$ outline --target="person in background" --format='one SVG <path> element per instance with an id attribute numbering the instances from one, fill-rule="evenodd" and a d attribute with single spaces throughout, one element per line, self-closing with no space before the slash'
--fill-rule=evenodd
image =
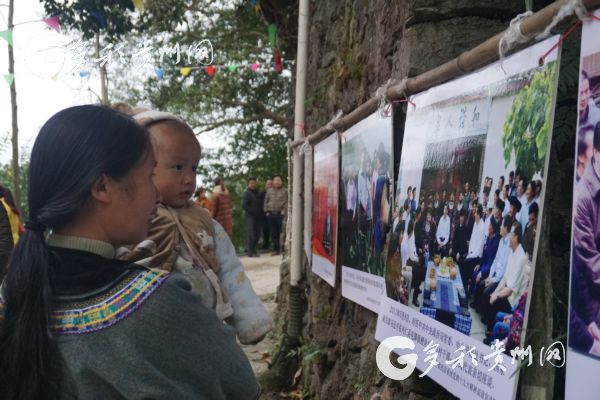
<path id="1" fill-rule="evenodd" d="M 523 280 L 526 279 L 526 270 L 528 262 L 528 258 L 522 246 L 522 229 L 519 222 L 514 222 L 511 229 L 510 247 L 511 251 L 508 258 L 504 276 L 496 288 L 490 296 L 488 304 L 484 304 L 483 321 L 488 326 L 488 330 L 492 330 L 497 312 L 503 312 L 510 313 L 522 295 L 519 291 L 523 285 Z"/>
<path id="2" fill-rule="evenodd" d="M 20 212 L 17 207 L 10 189 L 0 185 L 0 200 L 4 207 L 8 217 L 10 224 L 13 240 L 13 245 L 16 246 L 20 235 L 24 232 L 24 228 L 20 218 Z"/>
<path id="3" fill-rule="evenodd" d="M 542 184 L 543 186 L 542 180 L 539 179 L 535 181 L 536 188 L 535 186 L 535 193 L 534 202 L 538 203 L 538 205 L 541 203 L 539 203 L 542 190 Z"/>
<path id="4" fill-rule="evenodd" d="M 468 280 L 473 273 L 475 266 L 480 263 L 483 252 L 485 241 L 485 237 L 487 233 L 485 230 L 485 223 L 482 218 L 483 210 L 482 205 L 477 205 L 475 209 L 474 220 L 468 248 L 468 252 L 465 259 L 459 265 L 461 276 L 465 290 L 467 289 Z"/>
<path id="5" fill-rule="evenodd" d="M 502 217 L 504 217 L 509 214 L 510 209 L 509 190 L 509 185 L 505 185 L 504 188 L 502 196 L 504 203 L 504 208 L 502 212 Z"/>
<path id="6" fill-rule="evenodd" d="M 450 218 L 448 214 L 448 206 L 447 204 L 443 206 L 443 213 L 439 220 L 437 228 L 436 236 L 437 244 L 437 250 L 444 258 L 448 252 L 448 244 L 450 239 L 450 235 L 451 223 Z"/>
<path id="7" fill-rule="evenodd" d="M 210 200 L 206 195 L 206 191 L 203 187 L 199 187 L 195 192 L 194 195 L 196 204 L 197 204 L 206 209 L 210 213 L 212 210 L 212 204 Z"/>
<path id="8" fill-rule="evenodd" d="M 273 246 L 273 255 L 277 255 L 281 254 L 280 237 L 282 232 L 283 220 L 286 213 L 288 198 L 287 189 L 282 186 L 282 179 L 280 175 L 273 176 L 273 188 L 267 190 L 263 209 L 269 221 L 269 227 L 271 234 L 271 238 Z"/>
<path id="9" fill-rule="evenodd" d="M 273 187 L 273 179 L 267 179 L 265 183 L 265 189 L 259 192 L 260 209 L 260 213 L 259 220 L 261 230 L 262 238 L 262 250 L 268 250 L 270 247 L 270 233 L 269 224 L 268 220 L 264 211 L 264 205 L 266 193 L 267 190 Z"/>
<path id="10" fill-rule="evenodd" d="M 516 190 L 515 173 L 514 171 L 510 171 L 509 175 L 508 188 L 508 195 L 509 197 L 513 197 L 516 196 Z"/>
<path id="11" fill-rule="evenodd" d="M 470 280 L 468 290 L 466 287 L 467 298 L 471 297 L 473 294 L 477 285 L 488 277 L 493 263 L 496 256 L 500 241 L 500 235 L 498 234 L 500 229 L 500 222 L 492 221 L 488 226 L 488 233 L 480 263 L 475 268 Z"/>
<path id="12" fill-rule="evenodd" d="M 579 128 L 580 132 L 588 129 L 589 126 L 594 127 L 600 120 L 600 110 L 593 101 L 590 101 L 591 95 L 591 88 L 589 76 L 586 71 L 582 70 L 580 79 L 579 90 Z"/>
<path id="13" fill-rule="evenodd" d="M 523 228 L 523 234 L 526 228 L 529 219 L 529 209 L 532 204 L 534 204 L 535 194 L 535 181 L 530 181 L 527 185 L 523 198 L 521 210 L 520 209 L 518 220 Z M 525 183 L 525 180 L 520 181 Z"/>
<path id="14" fill-rule="evenodd" d="M 595 127 L 591 126 L 578 135 L 577 146 L 577 157 L 576 180 L 578 183 L 584 173 L 585 169 L 592 157 L 593 153 L 593 140 L 594 128 Z"/>
<path id="15" fill-rule="evenodd" d="M 539 208 L 538 203 L 533 202 L 530 207 L 528 211 L 529 215 L 528 221 L 523 237 L 523 247 L 528 256 L 530 261 L 532 261 L 535 242 L 537 231 L 537 224 L 538 220 Z"/>
<path id="16" fill-rule="evenodd" d="M 9 259 L 14 246 L 14 242 L 13 235 L 9 218 L 5 208 L 0 206 L 0 284 L 4 277 Z"/>
<path id="17" fill-rule="evenodd" d="M 481 314 L 483 306 L 489 302 L 489 298 L 504 275 L 508 258 L 511 252 L 510 245 L 510 232 L 513 221 L 510 216 L 505 216 L 502 220 L 500 227 L 500 239 L 494 260 L 492 264 L 487 278 L 477 284 L 474 293 L 474 300 L 472 306 Z"/>
<path id="18" fill-rule="evenodd" d="M 231 237 L 233 226 L 233 220 L 231 202 L 229 193 L 224 183 L 224 180 L 220 175 L 213 180 L 215 186 L 213 190 L 212 208 L 211 217 L 221 224 L 227 234 Z"/>
<path id="19" fill-rule="evenodd" d="M 242 201 L 242 208 L 245 212 L 246 244 L 245 252 L 248 257 L 259 257 L 256 253 L 256 245 L 259 237 L 260 229 L 260 215 L 262 214 L 260 196 L 257 190 L 257 183 L 256 178 L 250 177 L 247 182 L 247 189 L 244 191 Z"/>
<path id="20" fill-rule="evenodd" d="M 466 221 L 466 212 L 463 208 L 458 214 L 458 219 L 455 225 L 454 231 L 452 237 L 452 245 L 450 251 L 450 256 L 452 256 L 457 263 L 462 262 L 466 257 L 468 250 L 468 242 L 470 233 L 467 226 Z"/>

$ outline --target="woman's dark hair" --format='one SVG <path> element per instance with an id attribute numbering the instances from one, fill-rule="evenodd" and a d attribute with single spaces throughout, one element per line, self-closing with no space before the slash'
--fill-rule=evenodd
<path id="1" fill-rule="evenodd" d="M 220 186 L 222 191 L 224 191 L 226 190 L 224 180 L 222 176 L 218 176 L 213 179 L 214 186 Z"/>
<path id="2" fill-rule="evenodd" d="M 28 202 L 31 223 L 29 227 L 42 226 L 54 230 L 71 223 L 90 199 L 90 190 L 95 181 L 103 174 L 116 179 L 123 178 L 150 153 L 151 147 L 147 130 L 122 113 L 100 106 L 84 105 L 62 110 L 49 119 L 41 129 L 32 150 L 29 171 L 29 183 Z M 61 395 L 61 358 L 55 341 L 50 331 L 50 299 L 52 295 L 50 280 L 49 252 L 42 229 L 27 230 L 20 239 L 13 253 L 3 287 L 2 295 L 5 303 L 5 314 L 0 336 L 0 392 L 4 399 L 58 399 Z"/>
<path id="3" fill-rule="evenodd" d="M 6 202 L 12 211 L 16 214 L 20 216 L 20 213 L 17 206 L 15 202 L 11 190 L 1 185 L 0 186 L 0 198 L 4 198 Z"/>

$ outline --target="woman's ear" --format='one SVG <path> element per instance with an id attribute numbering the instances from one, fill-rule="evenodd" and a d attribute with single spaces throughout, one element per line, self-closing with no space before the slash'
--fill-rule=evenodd
<path id="1" fill-rule="evenodd" d="M 96 180 L 93 184 L 90 190 L 92 198 L 101 203 L 106 204 L 111 203 L 113 194 L 113 189 L 115 182 L 111 178 L 104 174 L 101 174 Z"/>

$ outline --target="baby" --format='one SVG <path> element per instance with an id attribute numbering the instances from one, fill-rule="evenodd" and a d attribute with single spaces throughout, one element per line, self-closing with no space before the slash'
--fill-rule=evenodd
<path id="1" fill-rule="evenodd" d="M 204 305 L 215 310 L 217 315 L 235 328 L 240 342 L 244 344 L 259 342 L 272 328 L 272 320 L 254 291 L 246 276 L 229 237 L 221 226 L 213 220 L 205 209 L 190 200 L 196 186 L 196 171 L 201 155 L 201 147 L 192 130 L 186 123 L 172 114 L 146 109 L 135 109 L 121 104 L 117 108 L 130 114 L 140 124 L 148 128 L 151 135 L 156 161 L 153 179 L 161 198 L 147 239 L 132 249 L 121 248 L 119 252 L 120 258 L 153 268 L 181 272 L 189 278 L 193 287 L 201 296 Z"/>

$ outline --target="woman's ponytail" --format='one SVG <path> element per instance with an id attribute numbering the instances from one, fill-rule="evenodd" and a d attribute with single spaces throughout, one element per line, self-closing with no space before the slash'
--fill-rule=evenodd
<path id="1" fill-rule="evenodd" d="M 57 347 L 51 335 L 49 326 L 51 289 L 50 280 L 49 252 L 42 231 L 28 229 L 20 239 L 13 252 L 8 271 L 2 287 L 2 294 L 5 305 L 4 319 L 0 334 L 0 398 L 29 400 L 40 399 L 58 399 L 60 383 L 60 358 Z"/>

